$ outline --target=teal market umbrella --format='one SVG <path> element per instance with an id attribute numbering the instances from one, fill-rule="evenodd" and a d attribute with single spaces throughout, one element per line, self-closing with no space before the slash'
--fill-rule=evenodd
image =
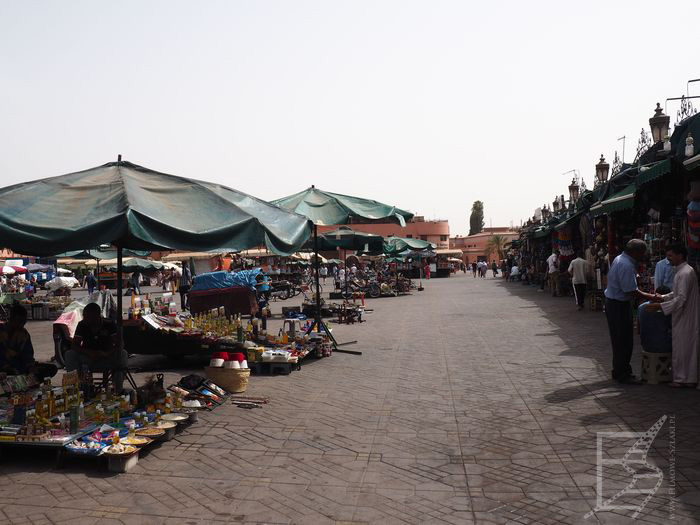
<path id="1" fill-rule="evenodd" d="M 93 249 L 79 250 L 70 251 L 52 256 L 52 258 L 65 258 L 91 260 L 95 260 L 97 264 L 96 267 L 96 276 L 99 290 L 100 280 L 100 260 L 117 259 L 117 249 L 107 244 L 106 246 Z M 151 251 L 123 249 L 122 256 L 133 257 L 145 257 L 150 255 Z"/>
<path id="2" fill-rule="evenodd" d="M 204 251 L 216 249 L 241 250 L 264 244 L 272 251 L 281 255 L 293 253 L 310 237 L 311 229 L 307 217 L 287 212 L 256 198 L 221 185 L 166 174 L 127 162 L 118 161 L 75 173 L 17 184 L 0 189 L 0 237 L 3 245 L 19 253 L 38 255 L 48 255 L 111 243 L 121 249 L 152 250 L 158 249 Z"/>
<path id="3" fill-rule="evenodd" d="M 314 223 L 313 236 L 313 245 L 315 254 L 319 252 L 318 225 L 341 225 L 348 224 L 355 220 L 382 222 L 396 222 L 402 226 L 413 217 L 412 213 L 374 200 L 334 193 L 321 190 L 313 186 L 298 193 L 272 201 L 272 203 L 286 210 L 293 211 L 309 218 Z M 315 270 L 316 294 L 316 315 L 310 331 L 317 325 L 325 327 L 322 321 L 320 311 L 321 305 L 318 261 L 316 257 Z M 326 328 L 330 338 L 336 343 L 331 334 Z"/>
<path id="4" fill-rule="evenodd" d="M 201 251 L 220 249 L 241 250 L 264 244 L 274 253 L 285 254 L 296 252 L 311 235 L 311 223 L 306 217 L 283 210 L 266 202 L 222 185 L 162 173 L 128 162 L 122 162 L 120 155 L 118 161 L 75 173 L 17 184 L 0 189 L 0 238 L 3 246 L 27 255 L 48 255 L 113 243 L 117 248 L 117 295 L 121 298 L 123 249 L 148 250 L 159 249 Z M 118 300 L 118 320 L 121 326 L 122 306 Z"/>
<path id="5" fill-rule="evenodd" d="M 77 250 L 60 253 L 52 256 L 52 258 L 67 258 L 93 260 L 105 260 L 117 258 L 117 248 L 104 248 L 106 249 L 99 248 L 95 249 Z M 151 251 L 139 250 L 135 250 L 123 249 L 122 255 L 126 257 L 145 257 L 150 255 Z"/>
<path id="6" fill-rule="evenodd" d="M 318 237 L 319 250 L 323 251 L 339 249 L 360 251 L 370 253 L 381 253 L 383 249 L 383 237 L 379 235 L 356 231 L 346 226 L 341 226 L 338 229 L 324 233 Z"/>
<path id="7" fill-rule="evenodd" d="M 392 206 L 368 199 L 329 192 L 312 187 L 298 193 L 272 201 L 273 204 L 308 217 L 316 225 L 339 225 L 348 224 L 358 218 L 363 220 L 389 222 L 398 222 L 401 226 L 405 226 L 405 221 L 414 217 L 412 213 Z"/>
<path id="8" fill-rule="evenodd" d="M 387 255 L 397 255 L 407 250 L 416 251 L 432 250 L 436 248 L 436 245 L 427 241 L 419 239 L 395 237 L 392 236 L 386 239 L 384 243 L 384 253 Z"/>

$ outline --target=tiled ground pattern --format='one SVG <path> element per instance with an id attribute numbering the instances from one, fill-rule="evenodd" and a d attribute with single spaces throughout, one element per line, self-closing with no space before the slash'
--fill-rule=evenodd
<path id="1" fill-rule="evenodd" d="M 700 513 L 700 391 L 675 391 L 663 386 L 621 387 L 608 382 L 609 347 L 602 313 L 576 311 L 570 299 L 550 297 L 520 284 L 460 277 L 428 281 L 425 291 L 409 297 L 375 300 L 363 326 L 335 327 L 340 340 L 358 339 L 362 357 L 340 354 L 311 364 L 289 377 L 253 377 L 249 394 L 271 396 L 273 402 L 263 409 L 248 411 L 230 406 L 203 415 L 198 425 L 149 453 L 130 474 L 114 475 L 96 470 L 90 462 L 70 462 L 61 470 L 53 469 L 49 457 L 4 457 L 0 465 L 0 523 L 151 523 L 190 524 L 227 522 L 345 524 L 482 523 L 550 524 L 561 523 L 633 523 L 630 510 L 605 512 L 583 519 L 596 503 L 596 431 L 645 431 L 664 414 L 675 416 L 675 489 L 673 520 L 668 492 L 669 432 L 668 422 L 655 442 L 649 459 L 666 473 L 664 484 L 636 520 L 640 523 L 699 523 Z M 628 484 L 624 471 L 608 473 L 610 484 Z M 619 443 L 609 452 L 621 455 L 631 444 Z"/>

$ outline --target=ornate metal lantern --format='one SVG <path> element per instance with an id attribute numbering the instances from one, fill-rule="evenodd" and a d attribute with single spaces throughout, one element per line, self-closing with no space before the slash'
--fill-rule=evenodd
<path id="1" fill-rule="evenodd" d="M 664 114 L 662 109 L 659 103 L 657 103 L 654 116 L 649 119 L 649 124 L 651 129 L 653 141 L 654 144 L 662 140 L 667 136 L 669 131 L 670 117 Z"/>
<path id="2" fill-rule="evenodd" d="M 606 182 L 608 178 L 610 166 L 605 160 L 603 154 L 601 154 L 599 162 L 595 165 L 596 173 L 596 180 L 597 184 L 602 184 Z"/>

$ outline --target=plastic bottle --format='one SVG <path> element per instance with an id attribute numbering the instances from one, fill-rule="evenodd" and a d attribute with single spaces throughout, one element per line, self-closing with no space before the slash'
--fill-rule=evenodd
<path id="1" fill-rule="evenodd" d="M 157 426 L 160 422 L 161 418 L 161 411 L 159 410 L 156 411 L 155 423 Z"/>

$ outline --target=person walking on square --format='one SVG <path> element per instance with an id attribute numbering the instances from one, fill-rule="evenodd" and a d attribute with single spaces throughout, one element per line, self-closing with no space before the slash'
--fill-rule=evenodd
<path id="1" fill-rule="evenodd" d="M 476 262 L 472 262 L 471 265 L 472 273 L 474 278 L 476 278 L 477 274 L 477 268 L 478 266 Z"/>
<path id="2" fill-rule="evenodd" d="M 660 310 L 667 316 L 671 315 L 673 348 L 672 355 L 672 362 L 673 382 L 669 385 L 676 388 L 683 387 L 696 387 L 698 382 L 698 358 L 700 346 L 700 301 L 697 276 L 693 268 L 687 264 L 687 250 L 685 246 L 679 244 L 668 247 L 667 252 L 667 258 L 675 270 L 672 292 L 665 295 L 659 296 L 661 301 L 647 305 L 648 310 Z"/>
<path id="3" fill-rule="evenodd" d="M 186 261 L 182 261 L 182 274 L 180 278 L 180 284 L 179 289 L 181 301 L 181 310 L 189 310 L 188 294 L 192 285 L 192 276 L 189 265 Z"/>
<path id="4" fill-rule="evenodd" d="M 85 282 L 88 291 L 88 295 L 91 296 L 94 291 L 95 288 L 97 283 L 94 275 L 92 271 L 90 271 L 86 277 Z"/>
<path id="5" fill-rule="evenodd" d="M 548 278 L 552 295 L 553 296 L 559 296 L 559 250 L 554 250 L 552 254 L 548 257 L 547 261 L 548 269 Z"/>
<path id="6" fill-rule="evenodd" d="M 613 360 L 612 378 L 619 383 L 628 384 L 640 384 L 639 380 L 633 375 L 630 363 L 633 350 L 633 321 L 632 300 L 638 296 L 648 300 L 658 300 L 657 296 L 640 291 L 637 285 L 637 266 L 644 258 L 646 251 L 646 245 L 642 240 L 632 239 L 627 244 L 623 253 L 615 258 L 612 263 L 608 275 L 608 284 L 605 290 L 605 312 L 612 346 Z"/>
<path id="7" fill-rule="evenodd" d="M 576 258 L 569 264 L 568 273 L 571 275 L 575 299 L 577 304 L 578 310 L 583 310 L 586 292 L 587 277 L 586 279 L 588 265 L 587 261 L 583 259 L 580 252 L 577 252 Z"/>

